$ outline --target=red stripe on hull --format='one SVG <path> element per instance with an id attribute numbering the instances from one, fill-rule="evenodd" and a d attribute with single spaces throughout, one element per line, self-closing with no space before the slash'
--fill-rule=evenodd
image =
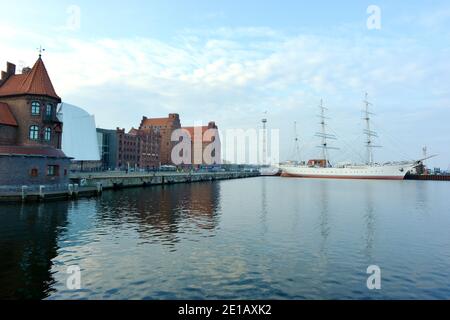
<path id="1" fill-rule="evenodd" d="M 353 179 L 362 180 L 404 180 L 404 177 L 400 176 L 373 176 L 375 177 L 367 176 L 344 176 L 322 175 L 323 176 L 315 175 L 300 175 L 283 173 L 282 175 L 283 177 L 298 178 L 305 178 L 326 179 L 350 179 L 355 180 Z"/>

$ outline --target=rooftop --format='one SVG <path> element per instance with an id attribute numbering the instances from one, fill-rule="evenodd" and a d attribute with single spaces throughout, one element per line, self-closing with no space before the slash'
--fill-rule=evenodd
<path id="1" fill-rule="evenodd" d="M 0 102 L 0 124 L 3 125 L 13 126 L 17 127 L 18 125 L 16 120 L 10 109 L 8 104 Z"/>
<path id="2" fill-rule="evenodd" d="M 169 114 L 169 116 L 165 118 L 151 118 L 143 117 L 140 127 L 142 129 L 143 127 L 158 126 L 160 127 L 165 126 L 171 126 L 175 123 L 179 121 L 179 115 L 177 114 Z"/>
<path id="3" fill-rule="evenodd" d="M 39 57 L 31 70 L 26 68 L 22 74 L 15 74 L 15 66 L 11 64 L 8 64 L 8 72 L 3 72 L 2 76 L 2 80 L 0 83 L 0 97 L 12 96 L 28 94 L 35 95 L 41 95 L 51 97 L 61 101 L 61 98 L 56 93 L 41 57 Z"/>

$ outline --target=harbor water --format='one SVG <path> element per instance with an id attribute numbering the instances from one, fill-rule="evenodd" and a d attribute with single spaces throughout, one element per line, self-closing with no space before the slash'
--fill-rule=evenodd
<path id="1" fill-rule="evenodd" d="M 0 204 L 0 298 L 61 299 L 450 299 L 450 293 L 450 184 L 445 182 L 413 181 L 318 180 L 271 177 L 256 178 L 107 191 L 99 198 L 31 204 Z M 367 286 L 367 267 L 377 265 L 381 271 L 381 290 L 369 290 Z M 80 269 L 80 289 L 68 285 L 72 266 Z"/>

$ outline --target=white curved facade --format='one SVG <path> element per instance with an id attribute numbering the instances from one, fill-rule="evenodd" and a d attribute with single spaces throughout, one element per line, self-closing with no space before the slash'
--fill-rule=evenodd
<path id="1" fill-rule="evenodd" d="M 62 147 L 63 152 L 69 157 L 74 158 L 75 161 L 99 161 L 100 159 L 99 149 L 96 130 L 95 117 L 79 107 L 65 103 L 60 103 L 58 110 L 58 118 L 63 122 Z"/>

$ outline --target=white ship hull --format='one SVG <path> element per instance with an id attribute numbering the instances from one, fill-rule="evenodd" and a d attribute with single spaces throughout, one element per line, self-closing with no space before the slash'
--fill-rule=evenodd
<path id="1" fill-rule="evenodd" d="M 329 167 L 325 168 L 321 167 L 295 166 L 282 166 L 283 176 L 290 177 L 315 178 L 340 179 L 368 179 L 391 180 L 401 180 L 405 179 L 406 174 L 412 170 L 416 165 L 416 163 L 411 163 L 376 165 L 369 166 L 369 165 L 337 167 Z"/>
<path id="2" fill-rule="evenodd" d="M 262 176 L 279 176 L 281 173 L 281 169 L 277 167 L 271 166 L 269 167 L 262 167 L 260 170 L 261 177 Z"/>

